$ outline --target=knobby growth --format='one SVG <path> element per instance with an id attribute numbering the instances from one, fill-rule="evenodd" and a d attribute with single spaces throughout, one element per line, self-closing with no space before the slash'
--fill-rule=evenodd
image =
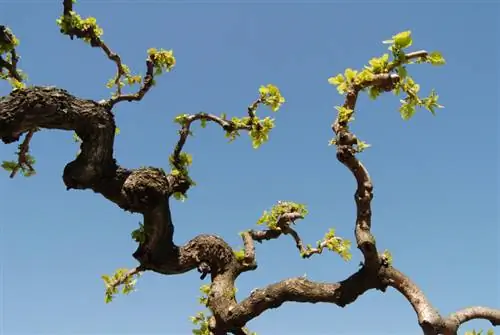
<path id="1" fill-rule="evenodd" d="M 170 172 L 154 167 L 128 169 L 119 165 L 113 155 L 114 137 L 119 134 L 112 108 L 122 101 L 140 101 L 156 83 L 157 76 L 174 69 L 176 61 L 172 51 L 152 48 L 147 51 L 145 76 L 134 74 L 102 39 L 103 31 L 92 17 L 84 19 L 73 10 L 73 0 L 63 0 L 63 15 L 57 21 L 60 31 L 72 39 L 80 39 L 94 48 L 101 49 L 116 68 L 116 74 L 105 86 L 115 89 L 110 98 L 100 101 L 79 98 L 60 88 L 25 85 L 26 75 L 19 69 L 16 48 L 20 42 L 8 27 L 0 26 L 0 77 L 10 82 L 14 89 L 9 95 L 0 98 L 0 137 L 5 144 L 21 141 L 14 161 L 4 161 L 2 165 L 12 178 L 19 172 L 26 176 L 35 175 L 35 159 L 29 152 L 29 145 L 35 132 L 45 129 L 71 130 L 80 147 L 77 157 L 64 168 L 63 179 L 67 189 L 90 189 L 127 211 L 143 214 L 143 223 L 130 235 L 139 244 L 133 255 L 140 265 L 133 269 L 120 269 L 111 275 L 102 277 L 106 285 L 105 299 L 108 303 L 120 290 L 126 294 L 132 292 L 137 279 L 145 270 L 167 275 L 180 274 L 196 269 L 204 280 L 210 274 L 210 285 L 202 285 L 200 303 L 208 308 L 208 313 L 200 312 L 191 319 L 198 328 L 193 330 L 194 335 L 249 334 L 246 324 L 269 309 L 277 308 L 286 302 L 331 303 L 344 308 L 370 289 L 384 291 L 389 287 L 396 289 L 408 300 L 415 312 L 424 334 L 456 334 L 460 325 L 472 319 L 485 318 L 495 326 L 500 324 L 500 311 L 485 307 L 470 307 L 445 316 L 439 314 L 415 283 L 393 266 L 390 251 L 379 252 L 371 231 L 373 184 L 366 168 L 356 156 L 370 146 L 349 130 L 354 117 L 358 95 L 366 91 L 373 100 L 386 91 L 401 97 L 400 115 L 405 121 L 414 115 L 417 107 L 424 107 L 434 114 L 439 107 L 438 96 L 433 90 L 427 97 L 419 97 L 419 86 L 406 71 L 409 65 L 417 63 L 445 64 L 440 52 L 406 51 L 413 43 L 410 31 L 399 33 L 387 42 L 390 53 L 371 59 L 361 72 L 350 69 L 328 80 L 346 100 L 336 108 L 338 112 L 332 124 L 333 136 L 330 144 L 336 146 L 336 158 L 351 171 L 357 183 L 355 198 L 357 212 L 354 233 L 357 247 L 365 258 L 359 269 L 346 279 L 330 283 L 316 282 L 303 277 L 289 278 L 252 291 L 245 299 L 237 302 L 235 282 L 244 272 L 257 270 L 255 244 L 289 235 L 293 240 L 301 257 L 308 258 L 325 250 L 334 251 L 347 261 L 351 258 L 350 241 L 336 235 L 332 228 L 314 245 L 304 243 L 294 225 L 308 214 L 305 205 L 281 200 L 261 216 L 257 223 L 263 229 L 251 229 L 240 233 L 243 244 L 242 250 L 234 250 L 221 237 L 205 234 L 196 236 L 182 246 L 174 244 L 174 226 L 169 206 L 170 197 L 185 200 L 188 190 L 196 184 L 188 173 L 193 157 L 182 150 L 191 133 L 191 124 L 199 121 L 203 127 L 210 122 L 220 126 L 229 140 L 233 141 L 244 131 L 248 132 L 254 149 L 266 142 L 274 125 L 274 118 L 257 116 L 258 108 L 263 105 L 276 112 L 285 101 L 278 88 L 273 85 L 261 86 L 257 97 L 248 107 L 245 115 L 241 117 L 200 113 L 179 115 L 174 120 L 179 126 L 179 138 L 170 157 Z"/>

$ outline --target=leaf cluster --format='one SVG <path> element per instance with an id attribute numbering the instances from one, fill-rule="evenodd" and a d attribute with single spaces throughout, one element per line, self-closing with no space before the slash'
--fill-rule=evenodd
<path id="1" fill-rule="evenodd" d="M 97 21 L 95 17 L 89 17 L 84 19 L 77 13 L 71 10 L 68 14 L 64 14 L 55 21 L 60 28 L 60 32 L 66 35 L 70 35 L 71 36 L 78 32 L 83 35 L 82 38 L 85 42 L 91 44 L 93 39 L 97 38 L 98 40 L 103 34 L 103 29 L 97 25 Z"/>
<path id="2" fill-rule="evenodd" d="M 107 88 L 111 88 L 115 86 L 122 88 L 127 85 L 132 86 L 136 84 L 141 84 L 142 82 L 142 76 L 140 75 L 132 75 L 131 72 L 130 68 L 126 65 L 122 63 L 120 65 L 121 67 L 120 71 L 117 72 L 113 78 L 109 79 L 109 80 L 106 85 Z M 124 77 L 122 81 L 121 78 Z"/>
<path id="3" fill-rule="evenodd" d="M 250 117 L 245 117 L 240 118 L 236 117 L 232 117 L 230 121 L 231 121 L 232 126 L 231 130 L 226 131 L 226 138 L 229 138 L 230 142 L 236 139 L 236 137 L 240 136 L 239 129 L 245 129 L 249 127 L 249 135 L 252 141 L 252 147 L 255 149 L 259 148 L 262 144 L 268 141 L 270 132 L 275 126 L 273 118 L 267 117 L 260 119 L 257 117 Z"/>
<path id="4" fill-rule="evenodd" d="M 268 211 L 264 211 L 263 215 L 258 219 L 257 224 L 260 225 L 266 224 L 269 229 L 276 230 L 281 230 L 279 223 L 282 215 L 290 213 L 297 213 L 304 217 L 308 214 L 308 212 L 305 205 L 297 203 L 286 201 L 280 201 Z"/>
<path id="5" fill-rule="evenodd" d="M 24 155 L 24 161 L 3 161 L 1 165 L 3 169 L 10 173 L 10 174 L 14 173 L 19 170 L 23 175 L 25 177 L 29 177 L 35 175 L 36 173 L 32 166 L 34 165 L 36 161 L 34 157 L 28 153 Z"/>
<path id="6" fill-rule="evenodd" d="M 18 39 L 7 26 L 0 25 L 0 80 L 7 80 L 13 89 L 20 89 L 25 87 L 23 81 L 27 80 L 27 75 L 17 68 L 18 57 L 15 50 L 15 49 L 20 43 Z"/>
<path id="7" fill-rule="evenodd" d="M 101 276 L 106 286 L 105 297 L 105 302 L 110 303 L 113 299 L 115 295 L 119 293 L 119 287 L 121 284 L 122 288 L 121 294 L 128 294 L 135 291 L 135 287 L 137 279 L 135 279 L 141 275 L 138 273 L 133 276 L 128 275 L 128 269 L 122 268 L 117 270 L 116 270 L 114 274 L 110 276 L 106 275 Z M 117 283 L 121 283 L 118 286 Z"/>
<path id="8" fill-rule="evenodd" d="M 3 161 L 1 165 L 3 169 L 10 173 L 10 177 L 13 178 L 19 170 L 26 177 L 32 176 L 36 174 L 34 167 L 33 167 L 36 161 L 34 157 L 29 153 L 29 145 L 33 135 L 39 128 L 31 129 L 26 135 L 22 143 L 18 145 L 18 150 L 16 151 L 17 161 Z"/>
<path id="9" fill-rule="evenodd" d="M 198 327 L 197 329 L 193 329 L 192 332 L 195 335 L 210 335 L 211 333 L 209 327 L 209 317 L 208 317 L 203 313 L 205 312 L 199 312 L 194 316 L 190 317 L 191 322 Z"/>
<path id="10" fill-rule="evenodd" d="M 353 257 L 350 250 L 351 246 L 351 241 L 342 238 L 335 235 L 335 229 L 331 228 L 325 235 L 322 239 L 317 241 L 315 249 L 312 245 L 308 244 L 305 249 L 300 255 L 304 258 L 313 253 L 321 252 L 321 250 L 325 248 L 338 254 L 346 261 L 348 261 Z"/>
<path id="11" fill-rule="evenodd" d="M 268 86 L 261 86 L 259 90 L 260 95 L 260 99 L 264 105 L 269 106 L 273 112 L 278 111 L 282 104 L 285 103 L 285 98 L 281 94 L 280 90 L 275 86 L 271 84 L 266 85 Z"/>
<path id="12" fill-rule="evenodd" d="M 176 60 L 173 54 L 173 50 L 167 50 L 161 49 L 151 48 L 147 50 L 149 58 L 152 62 L 154 66 L 155 70 L 154 74 L 159 75 L 163 73 L 163 71 L 169 72 L 173 69 L 176 63 Z"/>
<path id="13" fill-rule="evenodd" d="M 138 228 L 131 232 L 131 236 L 134 241 L 138 243 L 144 243 L 146 238 L 146 234 L 144 226 L 142 223 L 139 223 L 139 228 Z"/>
<path id="14" fill-rule="evenodd" d="M 328 79 L 329 83 L 337 87 L 338 92 L 343 95 L 357 87 L 362 91 L 367 91 L 370 98 L 375 99 L 386 89 L 372 84 L 376 74 L 387 74 L 394 71 L 399 75 L 399 82 L 391 89 L 395 95 L 407 94 L 401 101 L 400 114 L 403 119 L 408 120 L 415 114 L 416 107 L 424 107 L 434 114 L 436 108 L 444 108 L 438 102 L 438 96 L 433 89 L 428 97 L 422 98 L 418 96 L 419 86 L 407 72 L 406 65 L 414 63 L 428 63 L 436 66 L 445 64 L 445 61 L 440 52 L 435 51 L 428 54 L 426 53 L 414 60 L 407 57 L 409 55 L 404 51 L 413 44 L 411 31 L 405 31 L 393 36 L 391 40 L 384 41 L 383 43 L 390 44 L 389 49 L 392 55 L 392 60 L 389 59 L 389 54 L 385 53 L 380 57 L 371 59 L 368 64 L 363 70 L 359 71 L 349 68 L 345 70 L 344 74 L 339 74 Z M 353 112 L 344 107 L 337 107 L 339 122 L 349 123 L 353 120 L 352 116 Z"/>
<path id="15" fill-rule="evenodd" d="M 169 163 L 171 167 L 170 175 L 186 180 L 190 186 L 194 186 L 197 184 L 190 178 L 188 169 L 192 163 L 192 155 L 185 152 L 181 152 L 178 156 L 172 155 L 169 158 Z M 188 196 L 179 192 L 173 194 L 175 199 L 179 200 L 183 200 Z"/>

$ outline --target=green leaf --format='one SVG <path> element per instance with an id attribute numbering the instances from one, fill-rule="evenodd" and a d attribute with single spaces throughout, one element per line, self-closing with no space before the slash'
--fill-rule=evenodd
<path id="1" fill-rule="evenodd" d="M 207 120 L 203 118 L 202 118 L 200 122 L 201 127 L 204 128 L 205 128 L 207 124 Z"/>
<path id="2" fill-rule="evenodd" d="M 373 58 L 369 61 L 370 67 L 364 67 L 370 70 L 374 73 L 377 74 L 383 72 L 387 68 L 389 56 L 386 52 L 382 57 L 378 58 Z"/>
<path id="3" fill-rule="evenodd" d="M 110 294 L 106 294 L 105 297 L 105 303 L 107 304 L 111 302 L 112 302 L 113 298 L 114 297 Z"/>
<path id="4" fill-rule="evenodd" d="M 435 66 L 443 65 L 446 63 L 445 60 L 440 52 L 436 51 L 434 51 L 429 54 L 426 59 L 428 62 Z"/>
<path id="5" fill-rule="evenodd" d="M 393 257 L 391 253 L 387 248 L 383 253 L 382 255 L 385 259 L 386 260 L 388 265 L 391 266 L 393 263 Z"/>
<path id="6" fill-rule="evenodd" d="M 183 202 L 187 199 L 187 196 L 186 195 L 179 192 L 175 192 L 174 194 L 173 192 L 173 196 L 175 199 L 180 201 Z"/>
<path id="7" fill-rule="evenodd" d="M 336 85 L 337 86 L 345 82 L 345 79 L 342 74 L 338 74 L 337 76 L 328 78 L 328 83 L 332 85 Z"/>
<path id="8" fill-rule="evenodd" d="M 396 70 L 398 74 L 399 75 L 401 80 L 404 80 L 407 76 L 408 74 L 405 66 L 399 66 Z"/>
<path id="9" fill-rule="evenodd" d="M 241 262 L 242 261 L 243 261 L 245 257 L 245 253 L 243 249 L 239 249 L 241 250 L 233 251 L 233 252 L 237 260 Z"/>
<path id="10" fill-rule="evenodd" d="M 412 45 L 412 42 L 411 31 L 404 31 L 393 36 L 394 45 L 399 49 L 404 49 Z"/>
<path id="11" fill-rule="evenodd" d="M 269 106 L 273 112 L 278 111 L 282 104 L 285 103 L 285 98 L 281 94 L 280 90 L 275 86 L 271 84 L 266 85 L 268 86 L 260 86 L 259 91 L 260 98 L 263 104 Z"/>
<path id="12" fill-rule="evenodd" d="M 152 62 L 154 66 L 155 70 L 155 75 L 160 75 L 164 71 L 168 72 L 172 70 L 176 64 L 176 60 L 173 54 L 173 50 L 166 50 L 162 49 L 158 50 L 155 48 L 151 48 L 147 50 L 149 58 Z"/>
<path id="13" fill-rule="evenodd" d="M 402 118 L 404 120 L 409 120 L 415 114 L 416 110 L 415 105 L 413 104 L 402 101 L 402 104 L 399 110 Z"/>
<path id="14" fill-rule="evenodd" d="M 18 163 L 14 161 L 3 161 L 2 164 L 2 168 L 9 172 L 12 172 L 18 165 Z"/>
<path id="15" fill-rule="evenodd" d="M 184 125 L 186 123 L 189 116 L 189 114 L 183 114 L 179 115 L 174 118 L 174 122 L 180 124 L 180 125 Z"/>
<path id="16" fill-rule="evenodd" d="M 279 201 L 277 205 L 273 206 L 270 211 L 264 211 L 262 215 L 257 222 L 258 225 L 266 224 L 268 228 L 273 229 L 277 229 L 278 220 L 282 214 L 289 213 L 297 213 L 304 217 L 308 214 L 308 212 L 305 205 L 288 201 Z"/>
<path id="17" fill-rule="evenodd" d="M 354 111 L 345 107 L 341 106 L 335 106 L 335 108 L 338 112 L 338 121 L 342 123 L 346 123 L 352 121 L 353 119 L 353 117 Z"/>
<path id="18" fill-rule="evenodd" d="M 73 133 L 73 138 L 74 142 L 79 143 L 77 142 L 82 142 L 81 138 L 75 133 L 77 132 Z"/>
<path id="19" fill-rule="evenodd" d="M 359 84 L 372 81 L 374 77 L 374 74 L 370 71 L 371 70 L 365 69 L 360 72 L 357 75 L 354 80 L 356 84 Z"/>
<path id="20" fill-rule="evenodd" d="M 139 228 L 133 231 L 132 231 L 131 235 L 132 239 L 138 243 L 144 243 L 146 238 L 144 226 L 142 223 L 139 223 Z"/>
<path id="21" fill-rule="evenodd" d="M 371 147 L 371 145 L 366 143 L 367 142 L 362 141 L 358 139 L 357 140 L 357 151 L 360 153 L 364 151 L 366 149 L 370 147 Z"/>
<path id="22" fill-rule="evenodd" d="M 345 71 L 344 76 L 345 74 L 346 79 L 348 82 L 352 82 L 355 77 L 356 77 L 357 71 L 354 70 L 350 68 L 347 68 Z"/>
<path id="23" fill-rule="evenodd" d="M 380 94 L 381 93 L 379 88 L 375 86 L 371 86 L 369 89 L 368 94 L 370 98 L 370 99 L 375 100 Z"/>

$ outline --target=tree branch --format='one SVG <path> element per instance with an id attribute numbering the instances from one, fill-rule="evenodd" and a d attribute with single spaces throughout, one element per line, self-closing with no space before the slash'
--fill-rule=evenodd
<path id="1" fill-rule="evenodd" d="M 23 78 L 17 68 L 17 64 L 19 60 L 15 48 L 17 42 L 15 38 L 8 28 L 0 24 L 0 50 L 6 51 L 10 54 L 7 56 L 7 60 L 0 56 L 0 74 L 2 74 L 4 68 L 8 71 L 8 76 L 18 81 L 18 82 L 22 82 Z"/>
<path id="2" fill-rule="evenodd" d="M 371 232 L 371 203 L 373 196 L 373 184 L 370 176 L 364 165 L 357 159 L 355 155 L 357 151 L 354 147 L 358 142 L 357 138 L 349 129 L 348 124 L 349 120 L 341 120 L 338 116 L 332 125 L 332 129 L 336 137 L 337 151 L 337 159 L 351 171 L 357 183 L 357 188 L 354 196 L 357 210 L 355 229 L 355 235 L 358 247 L 364 255 L 366 265 L 375 270 L 379 265 L 380 261 L 377 250 L 374 237 Z M 399 80 L 398 74 L 385 73 L 374 75 L 372 80 L 367 80 L 359 84 L 353 84 L 348 87 L 345 100 L 343 107 L 354 112 L 358 95 L 361 90 L 370 86 L 376 86 L 381 88 L 386 91 L 390 91 Z"/>
<path id="3" fill-rule="evenodd" d="M 205 113 L 201 112 L 196 114 L 190 115 L 185 115 L 179 122 L 183 126 L 179 132 L 180 137 L 175 147 L 173 154 L 173 158 L 174 166 L 180 161 L 180 155 L 190 133 L 190 128 L 193 122 L 199 120 L 206 121 L 210 121 L 215 123 L 221 126 L 224 130 L 228 131 L 235 130 L 234 123 L 225 119 L 212 114 Z M 240 128 L 238 129 L 250 129 L 250 126 L 246 127 Z"/>
<path id="4" fill-rule="evenodd" d="M 133 94 L 122 94 L 121 87 L 121 80 L 124 75 L 127 75 L 126 68 L 123 63 L 119 54 L 112 51 L 106 43 L 101 39 L 99 34 L 95 31 L 94 27 L 87 25 L 88 26 L 81 27 L 69 26 L 69 29 L 61 29 L 61 33 L 69 35 L 72 40 L 75 36 L 80 39 L 88 40 L 91 46 L 100 48 L 111 61 L 115 63 L 117 70 L 116 76 L 114 82 L 117 88 L 117 93 L 111 99 L 100 101 L 101 104 L 110 110 L 114 107 L 114 105 L 122 101 L 140 101 L 150 89 L 153 85 L 154 81 L 154 64 L 153 55 L 150 55 L 146 61 L 146 74 L 144 77 L 143 82 L 139 90 Z M 72 0 L 63 0 L 63 20 L 68 19 L 71 23 L 71 18 L 74 14 Z"/>
<path id="5" fill-rule="evenodd" d="M 150 89 L 153 85 L 154 81 L 154 64 L 151 56 L 150 55 L 146 62 L 146 74 L 144 77 L 143 82 L 140 88 L 136 93 L 132 94 L 121 94 L 121 92 L 117 95 L 113 97 L 108 100 L 104 100 L 100 102 L 102 104 L 106 106 L 111 109 L 118 103 L 122 101 L 129 101 L 127 102 L 136 101 L 140 101 Z M 116 85 L 119 87 L 119 84 Z"/>
<path id="6" fill-rule="evenodd" d="M 0 137 L 4 143 L 11 143 L 18 140 L 22 134 L 36 128 L 74 130 L 82 140 L 80 155 L 64 167 L 63 180 L 68 189 L 91 189 L 126 210 L 143 214 L 144 218 L 145 240 L 133 255 L 139 262 L 141 268 L 165 274 L 183 273 L 196 268 L 202 262 L 208 263 L 213 273 L 223 272 L 229 268 L 238 266 L 232 251 L 229 245 L 217 236 L 201 235 L 194 238 L 185 245 L 180 247 L 176 246 L 173 241 L 174 228 L 172 224 L 168 200 L 171 194 L 188 187 L 183 181 L 156 168 L 126 169 L 117 165 L 113 155 L 113 145 L 115 133 L 115 125 L 114 116 L 103 106 L 95 101 L 76 98 L 64 90 L 44 87 L 34 87 L 12 91 L 10 95 L 0 98 Z"/>
<path id="7" fill-rule="evenodd" d="M 471 307 L 465 308 L 449 315 L 444 321 L 445 334 L 451 334 L 455 335 L 458 329 L 462 324 L 474 319 L 483 319 L 487 320 L 491 322 L 492 326 L 500 326 L 500 310 L 486 307 L 478 306 Z"/>
<path id="8" fill-rule="evenodd" d="M 175 168 L 181 169 L 179 165 L 180 159 L 180 155 L 190 133 L 190 128 L 194 121 L 199 121 L 206 122 L 208 121 L 216 123 L 220 126 L 227 132 L 231 132 L 241 130 L 251 130 L 253 121 L 256 117 L 256 111 L 258 107 L 262 102 L 262 99 L 257 99 L 247 108 L 249 116 L 249 121 L 245 124 L 236 124 L 233 120 L 228 120 L 224 117 L 220 117 L 212 114 L 202 112 L 190 115 L 181 115 L 178 120 L 182 127 L 179 133 L 180 137 L 175 147 L 172 157 Z"/>
<path id="9" fill-rule="evenodd" d="M 34 174 L 35 170 L 32 165 L 32 158 L 29 154 L 29 145 L 31 140 L 33 136 L 37 129 L 32 129 L 27 133 L 25 138 L 19 147 L 19 151 L 17 153 L 18 158 L 16 164 L 12 169 L 11 173 L 9 177 L 14 178 L 18 171 L 21 169 L 25 175 L 29 175 Z"/>
<path id="10" fill-rule="evenodd" d="M 250 296 L 226 312 L 220 310 L 219 314 L 225 318 L 225 322 L 235 327 L 243 327 L 246 323 L 260 315 L 268 309 L 277 308 L 286 302 L 319 303 L 317 302 L 331 303 L 344 307 L 353 302 L 361 295 L 368 290 L 376 288 L 381 290 L 385 289 L 384 285 L 380 282 L 377 276 L 373 276 L 366 268 L 363 268 L 344 281 L 337 283 L 323 283 L 311 281 L 302 277 L 287 279 L 260 289 L 253 290 Z"/>
<path id="11" fill-rule="evenodd" d="M 442 319 L 438 311 L 434 308 L 420 288 L 402 273 L 393 267 L 389 267 L 383 271 L 381 278 L 382 282 L 386 285 L 394 288 L 404 296 L 410 303 L 417 315 L 419 324 L 425 332 L 426 329 L 438 329 L 441 327 Z"/>

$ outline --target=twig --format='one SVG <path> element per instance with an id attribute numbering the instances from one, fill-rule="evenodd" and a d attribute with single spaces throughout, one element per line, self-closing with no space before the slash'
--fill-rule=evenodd
<path id="1" fill-rule="evenodd" d="M 29 147 L 30 142 L 34 134 L 37 130 L 30 130 L 26 135 L 26 136 L 19 148 L 18 156 L 18 160 L 17 164 L 13 169 L 9 177 L 14 178 L 18 171 L 24 167 L 26 166 L 32 174 L 35 170 L 29 161 L 28 157 Z"/>
<path id="2" fill-rule="evenodd" d="M 113 289 L 121 285 L 129 280 L 129 278 L 146 270 L 143 266 L 139 266 L 135 268 L 130 270 L 124 275 L 117 279 L 109 282 L 110 283 L 107 283 L 109 289 Z"/>

